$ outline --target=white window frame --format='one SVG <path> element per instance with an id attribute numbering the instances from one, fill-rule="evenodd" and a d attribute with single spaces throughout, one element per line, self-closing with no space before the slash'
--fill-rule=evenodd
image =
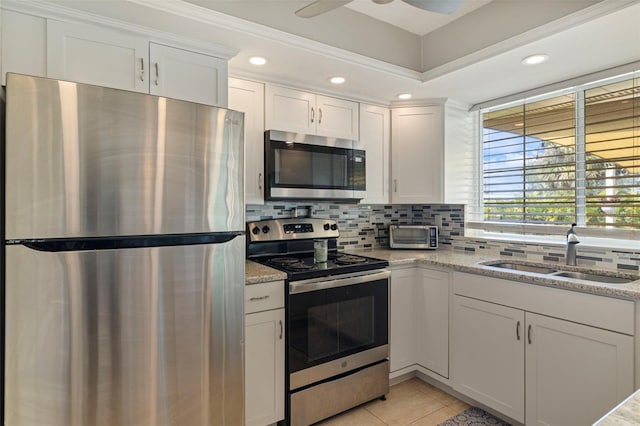
<path id="1" fill-rule="evenodd" d="M 468 197 L 477 202 L 468 204 L 466 210 L 465 237 L 488 239 L 509 242 L 526 242 L 542 244 L 564 244 L 566 240 L 566 233 L 569 227 L 565 225 L 554 225 L 496 222 L 483 221 L 484 208 L 483 201 L 483 157 L 482 150 L 483 134 L 482 111 L 478 109 L 476 136 L 477 143 L 475 153 L 477 168 L 474 178 L 476 184 L 475 197 Z M 640 250 L 640 229 L 618 229 L 602 227 L 591 227 L 585 226 L 586 219 L 585 206 L 576 205 L 576 216 L 578 225 L 575 229 L 583 245 L 598 247 L 604 247 Z M 640 71 L 631 71 L 623 74 L 601 79 L 584 84 L 577 85 L 567 88 L 494 105 L 483 109 L 483 111 L 490 111 L 507 107 L 571 93 L 575 94 L 576 104 L 580 106 L 575 111 L 584 110 L 584 92 L 589 89 L 611 83 L 627 80 L 631 78 L 640 78 Z M 584 114 L 576 113 L 576 157 L 581 154 L 584 160 L 585 139 L 584 130 Z M 579 191 L 584 191 L 584 185 L 576 184 L 576 199 L 579 195 Z M 576 170 L 577 175 L 576 180 L 580 179 L 578 170 Z"/>

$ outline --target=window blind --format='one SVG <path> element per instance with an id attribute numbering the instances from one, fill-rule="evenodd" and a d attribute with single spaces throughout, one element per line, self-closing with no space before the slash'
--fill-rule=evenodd
<path id="1" fill-rule="evenodd" d="M 575 95 L 569 94 L 489 111 L 483 114 L 483 215 L 485 221 L 502 222 L 570 224 L 575 221 L 576 211 L 575 203 L 576 193 L 576 134 Z"/>
<path id="2" fill-rule="evenodd" d="M 584 186 L 586 210 L 585 218 L 587 226 L 597 226 L 633 228 L 640 228 L 640 78 L 635 78 L 592 88 L 584 91 L 585 153 L 585 171 Z"/>

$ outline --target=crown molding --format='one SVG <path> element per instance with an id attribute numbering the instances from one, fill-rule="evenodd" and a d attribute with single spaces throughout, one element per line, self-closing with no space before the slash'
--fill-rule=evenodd
<path id="1" fill-rule="evenodd" d="M 156 0 L 126 0 L 126 1 L 197 21 L 223 29 L 235 31 L 271 41 L 294 48 L 304 50 L 322 56 L 343 61 L 376 71 L 413 81 L 421 81 L 421 72 L 413 70 L 325 44 L 246 20 L 179 0 L 167 0 L 160 2 Z"/>
<path id="2" fill-rule="evenodd" d="M 639 3 L 639 0 L 604 0 L 596 4 L 535 28 L 454 60 L 432 69 L 424 71 L 421 75 L 421 81 L 426 82 L 485 60 L 549 36 L 585 23 L 597 18 L 601 17 Z"/>

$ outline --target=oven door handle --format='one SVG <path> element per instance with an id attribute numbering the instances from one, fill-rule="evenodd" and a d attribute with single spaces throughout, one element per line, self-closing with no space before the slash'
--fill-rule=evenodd
<path id="1" fill-rule="evenodd" d="M 331 277 L 325 277 L 299 281 L 294 282 L 289 284 L 289 294 L 296 294 L 327 289 L 352 285 L 360 284 L 373 281 L 388 279 L 390 276 L 390 271 L 386 270 L 377 270 L 373 272 L 369 271 L 365 272 L 350 274 L 346 276 L 341 276 L 341 278 L 331 279 Z"/>

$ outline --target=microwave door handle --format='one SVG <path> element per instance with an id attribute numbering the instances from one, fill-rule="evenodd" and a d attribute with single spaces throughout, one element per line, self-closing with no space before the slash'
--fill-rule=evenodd
<path id="1" fill-rule="evenodd" d="M 381 270 L 373 273 L 369 272 L 351 275 L 347 277 L 334 279 L 320 278 L 299 281 L 289 284 L 289 294 L 296 294 L 327 289 L 340 287 L 374 281 L 388 279 L 390 275 L 390 271 L 385 270 Z"/>

